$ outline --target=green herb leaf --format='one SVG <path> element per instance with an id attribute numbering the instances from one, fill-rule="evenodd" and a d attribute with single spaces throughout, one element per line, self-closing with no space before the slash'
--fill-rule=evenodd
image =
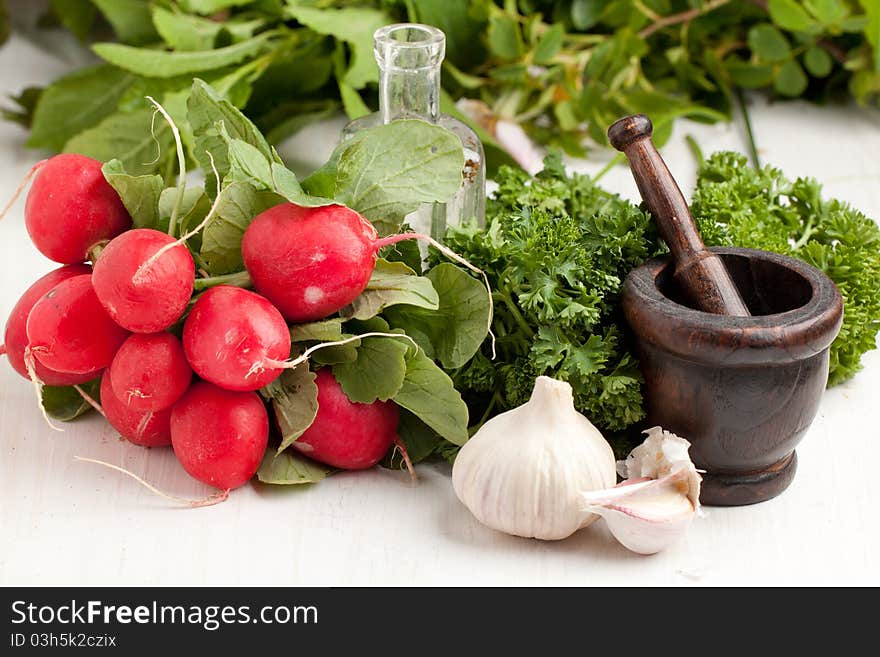
<path id="1" fill-rule="evenodd" d="M 368 115 L 371 111 L 355 88 L 343 80 L 339 80 L 338 86 L 344 110 L 349 119 L 352 120 Z"/>
<path id="2" fill-rule="evenodd" d="M 351 305 L 341 311 L 342 317 L 364 320 L 374 317 L 390 306 L 404 304 L 434 310 L 439 307 L 439 298 L 429 278 L 417 276 L 413 270 L 402 262 L 390 262 L 381 258 L 376 261 L 375 269 L 365 290 L 355 299 Z"/>
<path id="3" fill-rule="evenodd" d="M 109 43 L 95 44 L 92 48 L 102 59 L 119 67 L 137 74 L 149 77 L 165 78 L 213 70 L 238 63 L 259 54 L 265 50 L 272 35 L 267 32 L 242 42 L 218 49 L 190 52 L 170 52 L 129 46 L 121 44 Z"/>
<path id="4" fill-rule="evenodd" d="M 540 65 L 549 64 L 562 48 L 565 32 L 562 24 L 555 24 L 543 34 L 534 51 L 534 62 Z"/>
<path id="5" fill-rule="evenodd" d="M 306 431 L 314 421 L 318 410 L 318 389 L 315 383 L 316 377 L 306 362 L 292 370 L 285 370 L 279 378 L 261 390 L 262 395 L 271 401 L 282 437 L 281 443 L 277 450 L 278 455 L 285 450 Z"/>
<path id="6" fill-rule="evenodd" d="M 203 188 L 190 186 L 185 189 L 183 198 L 178 213 L 178 223 L 181 233 L 198 225 L 207 215 L 212 204 L 210 200 L 205 193 Z M 170 222 L 170 217 L 177 200 L 177 187 L 169 187 L 161 191 L 159 199 L 159 220 L 155 228 L 163 232 L 167 232 Z M 193 253 L 197 253 L 201 250 L 202 235 L 198 234 L 189 240 L 188 245 L 192 247 Z"/>
<path id="7" fill-rule="evenodd" d="M 360 345 L 357 349 L 357 359 L 352 362 L 333 365 L 333 374 L 347 396 L 354 402 L 372 403 L 377 400 L 386 401 L 396 395 L 401 388 L 407 369 L 405 357 L 409 349 L 409 343 L 401 339 L 386 337 L 367 337 L 360 341 Z"/>
<path id="8" fill-rule="evenodd" d="M 91 411 L 92 407 L 73 386 L 64 387 L 48 386 L 42 386 L 42 404 L 48 415 L 55 419 L 66 422 L 71 421 Z M 100 400 L 100 376 L 99 378 L 79 386 L 91 397 L 96 400 Z"/>
<path id="9" fill-rule="evenodd" d="M 409 334 L 426 336 L 430 341 L 436 358 L 449 370 L 459 368 L 472 358 L 486 337 L 490 309 L 487 293 L 483 284 L 454 265 L 447 263 L 441 263 L 430 270 L 425 277 L 431 282 L 439 297 L 439 307 L 435 311 L 409 306 L 400 306 L 388 309 L 384 314 L 392 327 L 402 329 Z"/>
<path id="10" fill-rule="evenodd" d="M 211 15 L 230 8 L 254 4 L 256 0 L 180 0 L 180 4 L 188 10 L 203 15 Z"/>
<path id="11" fill-rule="evenodd" d="M 284 9 L 288 15 L 320 34 L 330 35 L 349 44 L 352 50 L 352 55 L 349 67 L 342 81 L 354 89 L 361 89 L 368 83 L 378 81 L 378 70 L 372 55 L 374 32 L 379 28 L 394 22 L 385 12 L 371 8 L 351 7 L 338 9 L 328 8 L 322 9 L 297 5 L 289 5 Z"/>
<path id="12" fill-rule="evenodd" d="M 154 171 L 158 160 L 173 153 L 171 131 L 164 122 L 155 124 L 151 133 L 152 119 L 152 110 L 146 109 L 128 113 L 112 114 L 95 126 L 79 133 L 65 144 L 62 152 L 82 154 L 101 161 L 116 159 L 121 162 L 124 169 L 132 175 L 143 175 Z"/>
<path id="13" fill-rule="evenodd" d="M 292 485 L 316 483 L 324 479 L 332 472 L 330 468 L 299 455 L 294 450 L 287 450 L 279 454 L 274 453 L 272 449 L 268 449 L 257 472 L 257 479 L 265 484 L 282 485 Z"/>
<path id="14" fill-rule="evenodd" d="M 81 132 L 94 126 L 112 114 L 117 104 L 135 79 L 132 75 L 120 69 L 107 65 L 100 65 L 77 71 L 57 79 L 43 91 L 36 106 L 28 146 L 35 148 L 46 148 L 59 152 L 69 140 Z"/>
<path id="15" fill-rule="evenodd" d="M 836 26 L 849 15 L 850 9 L 845 2 L 838 0 L 804 0 L 804 4 L 810 13 L 814 15 L 820 23 L 829 27 Z"/>
<path id="16" fill-rule="evenodd" d="M 447 59 L 457 67 L 470 67 L 474 62 L 483 61 L 486 55 L 486 49 L 483 42 L 483 31 L 486 25 L 487 19 L 480 5 L 469 0 L 420 0 L 416 2 L 407 2 L 409 21 L 430 25 L 441 29 L 446 35 Z"/>
<path id="17" fill-rule="evenodd" d="M 772 83 L 774 78 L 774 71 L 772 65 L 758 65 L 747 62 L 735 56 L 731 56 L 724 61 L 724 65 L 732 80 L 736 85 L 748 88 L 759 88 L 764 87 Z"/>
<path id="18" fill-rule="evenodd" d="M 464 155 L 461 143 L 457 136 L 443 128 L 417 120 L 399 120 L 388 124 L 364 130 L 338 147 L 330 161 L 335 164 L 334 190 L 332 194 L 317 192 L 307 187 L 311 193 L 331 197 L 361 213 L 370 220 L 399 224 L 407 214 L 427 202 L 445 202 L 455 194 L 461 185 Z"/>
<path id="19" fill-rule="evenodd" d="M 119 160 L 113 159 L 103 165 L 102 170 L 105 178 L 116 191 L 131 216 L 134 228 L 157 228 L 159 221 L 159 199 L 165 184 L 160 175 L 133 176 L 126 173 L 122 164 Z"/>
<path id="20" fill-rule="evenodd" d="M 212 276 L 242 271 L 243 267 L 241 252 L 241 241 L 245 231 L 255 216 L 282 201 L 275 193 L 259 192 L 252 186 L 244 182 L 235 181 L 228 184 L 221 191 L 214 216 L 203 230 L 200 254 Z"/>
<path id="21" fill-rule="evenodd" d="M 230 171 L 225 180 L 246 182 L 258 190 L 266 191 L 273 190 L 274 186 L 272 163 L 254 146 L 240 139 L 232 139 L 221 122 L 218 126 L 218 131 L 227 143 Z"/>
<path id="22" fill-rule="evenodd" d="M 215 167 L 222 181 L 229 172 L 230 165 L 227 141 L 217 128 L 218 124 L 222 124 L 228 138 L 238 139 L 255 147 L 268 160 L 272 160 L 272 151 L 262 134 L 253 123 L 226 99 L 220 96 L 211 86 L 199 79 L 193 79 L 191 94 L 187 101 L 187 118 L 195 139 L 195 156 L 206 174 L 206 190 L 212 198 L 216 193 L 216 181 L 211 171 Z"/>
<path id="23" fill-rule="evenodd" d="M 748 33 L 748 44 L 752 51 L 762 60 L 768 62 L 777 62 L 782 61 L 789 57 L 791 49 L 787 38 L 774 26 L 765 23 L 754 26 Z"/>
<path id="24" fill-rule="evenodd" d="M 509 16 L 500 14 L 491 17 L 489 21 L 488 34 L 488 44 L 491 51 L 494 55 L 504 60 L 515 60 L 522 56 L 524 50 L 524 46 L 519 26 L 515 20 Z"/>
<path id="25" fill-rule="evenodd" d="M 604 0 L 573 0 L 571 7 L 571 18 L 573 26 L 580 31 L 585 31 L 597 24 L 604 9 L 607 4 Z"/>
<path id="26" fill-rule="evenodd" d="M 803 92 L 808 83 L 808 79 L 802 68 L 795 59 L 789 59 L 781 67 L 774 82 L 774 89 L 781 94 L 792 97 L 797 97 Z"/>
<path id="27" fill-rule="evenodd" d="M 230 137 L 223 122 L 218 122 L 214 128 L 227 145 L 227 155 L 229 171 L 225 177 L 226 181 L 246 182 L 259 191 L 273 191 L 290 201 L 306 207 L 316 207 L 335 203 L 330 199 L 310 196 L 304 192 L 295 175 L 281 163 L 276 151 L 272 148 L 272 156 L 271 160 L 264 155 L 259 148 L 240 139 Z"/>
<path id="28" fill-rule="evenodd" d="M 35 108 L 44 90 L 42 87 L 26 87 L 17 95 L 10 94 L 9 98 L 17 106 L 12 108 L 6 107 L 0 108 L 0 116 L 5 119 L 19 124 L 28 129 L 32 127 Z M 0 44 L 2 44 L 2 25 L 0 25 Z M 2 14 L 0 14 L 0 20 L 2 20 Z"/>
<path id="29" fill-rule="evenodd" d="M 96 12 L 94 5 L 90 2 L 84 2 L 81 0 L 51 0 L 52 9 L 62 24 L 76 36 L 79 40 L 85 42 L 93 24 Z"/>
<path id="30" fill-rule="evenodd" d="M 830 56 L 825 50 L 818 46 L 812 46 L 805 52 L 803 61 L 807 70 L 812 75 L 820 78 L 825 77 L 830 74 L 833 66 L 833 62 Z"/>
<path id="31" fill-rule="evenodd" d="M 119 40 L 130 45 L 142 45 L 155 41 L 159 36 L 154 26 L 151 16 L 149 3 L 142 0 L 91 0 L 111 25 Z"/>
<path id="32" fill-rule="evenodd" d="M 872 47 L 873 53 L 873 70 L 880 74 L 880 5 L 873 0 L 859 0 L 869 21 L 864 28 L 865 38 Z"/>
<path id="33" fill-rule="evenodd" d="M 224 24 L 221 22 L 170 11 L 160 6 L 154 6 L 152 10 L 152 21 L 164 41 L 174 49 L 184 51 L 207 51 L 214 47 L 218 35 L 224 28 Z"/>
<path id="34" fill-rule="evenodd" d="M 448 375 L 441 370 L 420 348 L 416 353 L 408 356 L 406 360 L 406 373 L 402 386 L 393 398 L 396 403 L 411 412 L 445 439 L 457 445 L 462 445 L 467 441 L 468 409 Z"/>
<path id="35" fill-rule="evenodd" d="M 815 22 L 803 8 L 800 3 L 795 0 L 768 0 L 768 11 L 774 23 L 784 29 L 794 31 L 806 31 L 815 26 Z"/>
<path id="36" fill-rule="evenodd" d="M 340 318 L 333 318 L 325 320 L 302 324 L 295 324 L 290 327 L 291 338 L 293 342 L 304 342 L 308 341 L 325 342 L 337 341 L 343 339 L 342 324 L 343 320 Z"/>

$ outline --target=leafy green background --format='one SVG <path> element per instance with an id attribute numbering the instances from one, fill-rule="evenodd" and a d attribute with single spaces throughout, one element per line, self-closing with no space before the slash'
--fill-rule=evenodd
<path id="1" fill-rule="evenodd" d="M 443 108 L 454 112 L 453 101 L 463 96 L 483 102 L 491 115 L 521 123 L 534 140 L 580 155 L 592 144 L 605 144 L 605 128 L 621 116 L 641 111 L 652 116 L 660 143 L 670 134 L 672 121 L 681 115 L 708 122 L 728 118 L 741 89 L 760 89 L 781 97 L 804 97 L 819 101 L 847 93 L 861 103 L 874 103 L 880 93 L 880 3 L 873 0 L 186 0 L 54 0 L 46 23 L 61 23 L 108 63 L 71 73 L 43 89 L 23 89 L 3 115 L 31 127 L 30 146 L 105 156 L 119 139 L 139 162 L 153 162 L 153 157 L 142 157 L 153 144 L 129 140 L 150 117 L 143 95 L 154 95 L 181 124 L 191 77 L 202 77 L 275 143 L 312 122 L 342 109 L 354 118 L 376 108 L 378 72 L 372 58 L 372 31 L 380 25 L 412 19 L 436 25 L 447 33 Z M 484 130 L 490 166 L 511 161 Z M 147 166 L 171 180 L 173 165 L 169 156 Z M 9 29 L 0 4 L 0 38 Z"/>

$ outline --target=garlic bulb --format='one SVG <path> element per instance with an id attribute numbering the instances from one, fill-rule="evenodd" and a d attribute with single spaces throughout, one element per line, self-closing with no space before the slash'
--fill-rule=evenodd
<path id="1" fill-rule="evenodd" d="M 689 442 L 659 427 L 654 427 L 645 431 L 648 436 L 644 443 L 633 450 L 625 462 L 618 462 L 619 473 L 628 479 L 610 490 L 586 492 L 582 495 L 584 511 L 596 513 L 604 517 L 610 530 L 617 540 L 630 550 L 643 554 L 656 553 L 681 537 L 699 509 L 700 476 L 688 455 Z"/>
<path id="2" fill-rule="evenodd" d="M 454 464 L 452 476 L 454 490 L 461 501 L 480 522 L 494 529 L 514 535 L 544 539 L 562 539 L 595 520 L 598 516 L 585 510 L 581 496 L 583 492 L 612 487 L 616 481 L 615 461 L 612 449 L 592 423 L 574 408 L 572 387 L 567 383 L 543 376 L 537 378 L 531 399 L 521 406 L 501 414 L 486 422 L 461 449 Z"/>

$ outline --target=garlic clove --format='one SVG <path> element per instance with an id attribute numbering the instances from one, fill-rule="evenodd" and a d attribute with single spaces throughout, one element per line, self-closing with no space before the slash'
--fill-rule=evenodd
<path id="1" fill-rule="evenodd" d="M 617 472 L 628 481 L 639 478 L 659 479 L 681 469 L 688 473 L 682 484 L 686 490 L 686 494 L 698 511 L 700 505 L 699 500 L 701 478 L 689 456 L 690 442 L 660 427 L 656 426 L 643 431 L 648 436 L 643 443 L 634 449 L 625 460 L 617 463 Z"/>
<path id="2" fill-rule="evenodd" d="M 688 454 L 690 445 L 688 441 L 658 427 L 653 427 L 644 432 L 647 436 L 646 440 L 632 451 L 626 460 L 617 463 L 618 472 L 628 479 L 613 488 L 582 493 L 583 510 L 603 516 L 611 532 L 619 542 L 632 551 L 643 554 L 652 554 L 660 551 L 676 541 L 685 533 L 700 507 L 699 498 L 701 478 Z"/>
<path id="3" fill-rule="evenodd" d="M 615 538 L 629 550 L 642 554 L 653 554 L 662 550 L 678 540 L 686 532 L 696 512 L 696 508 L 686 493 L 689 474 L 683 469 L 660 479 L 629 484 L 625 482 L 612 489 L 583 493 L 584 510 L 602 516 Z"/>

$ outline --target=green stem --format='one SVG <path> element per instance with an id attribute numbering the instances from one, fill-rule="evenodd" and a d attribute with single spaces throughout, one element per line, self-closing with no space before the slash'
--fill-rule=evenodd
<path id="1" fill-rule="evenodd" d="M 802 235 L 795 243 L 792 248 L 793 251 L 796 251 L 803 247 L 816 232 L 813 227 L 814 218 L 810 216 L 806 227 Z"/>
<path id="2" fill-rule="evenodd" d="M 493 295 L 493 299 L 497 298 L 504 302 L 520 329 L 525 333 L 531 337 L 535 335 L 534 331 L 525 320 L 517 307 L 514 303 L 510 296 L 496 291 Z"/>
<path id="3" fill-rule="evenodd" d="M 741 88 L 736 88 L 735 93 L 744 122 L 747 134 L 748 144 L 753 164 L 757 169 L 761 169 L 761 164 L 749 114 L 746 104 L 744 94 Z"/>
<path id="4" fill-rule="evenodd" d="M 693 135 L 687 134 L 685 137 L 686 142 L 690 149 L 697 163 L 698 167 L 701 167 L 705 161 L 705 157 L 701 148 Z"/>
<path id="5" fill-rule="evenodd" d="M 689 22 L 730 2 L 730 0 L 711 0 L 700 7 L 694 8 L 675 14 L 661 17 L 649 9 L 645 12 L 646 7 L 640 2 L 634 3 L 637 9 L 647 16 L 655 15 L 654 22 L 640 31 L 638 35 L 643 39 L 664 28 L 670 26 Z"/>
<path id="6" fill-rule="evenodd" d="M 625 155 L 621 153 L 617 153 L 594 177 L 593 175 L 593 181 L 597 182 L 613 168 L 619 164 L 622 164 L 625 160 Z"/>
<path id="7" fill-rule="evenodd" d="M 481 428 L 489 418 L 496 405 L 502 400 L 500 391 L 496 390 L 481 418 L 477 424 L 469 428 L 471 435 Z"/>
<path id="8" fill-rule="evenodd" d="M 245 288 L 252 286 L 252 281 L 248 272 L 244 271 L 230 274 L 203 278 L 199 278 L 195 279 L 194 286 L 194 291 L 202 291 L 215 286 L 224 285 L 228 285 Z"/>

